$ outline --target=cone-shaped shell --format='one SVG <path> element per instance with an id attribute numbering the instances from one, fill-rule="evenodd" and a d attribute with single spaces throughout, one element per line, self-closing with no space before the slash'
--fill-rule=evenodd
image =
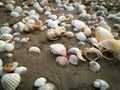
<path id="1" fill-rule="evenodd" d="M 104 40 L 100 42 L 99 41 L 99 46 L 100 46 L 108 50 L 110 50 L 114 52 L 115 53 L 120 53 L 120 42 L 118 40 L 112 39 L 106 39 L 108 40 Z"/>
<path id="2" fill-rule="evenodd" d="M 111 32 L 102 27 L 97 27 L 95 31 L 95 36 L 98 41 L 100 41 L 108 39 L 114 39 L 114 37 Z"/>
<path id="3" fill-rule="evenodd" d="M 84 55 L 88 60 L 93 61 L 94 59 L 94 61 L 98 59 L 102 58 L 102 54 L 98 49 L 94 48 L 85 48 L 83 51 Z"/>
<path id="4" fill-rule="evenodd" d="M 69 62 L 67 58 L 68 57 L 62 56 L 58 56 L 56 59 L 56 63 L 57 61 L 60 65 L 64 66 L 68 64 L 69 64 Z"/>
<path id="5" fill-rule="evenodd" d="M 1 83 L 4 89 L 5 90 L 15 90 L 18 86 L 20 82 L 21 78 L 19 74 L 15 73 L 11 73 L 3 75 L 1 79 Z"/>
<path id="6" fill-rule="evenodd" d="M 54 55 L 55 54 L 66 56 L 66 49 L 64 45 L 62 44 L 52 44 L 50 45 L 51 51 Z"/>

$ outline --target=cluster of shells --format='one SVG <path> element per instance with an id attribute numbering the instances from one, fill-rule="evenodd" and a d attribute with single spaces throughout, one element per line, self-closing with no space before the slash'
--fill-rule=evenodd
<path id="1" fill-rule="evenodd" d="M 79 41 L 78 44 L 86 46 L 86 42 L 90 43 L 90 47 L 86 47 L 83 49 L 79 49 L 78 47 L 74 47 L 70 48 L 67 50 L 65 46 L 61 43 L 57 43 L 53 44 L 50 45 L 51 51 L 54 54 L 58 55 L 56 58 L 56 62 L 63 66 L 65 66 L 69 64 L 75 65 L 75 66 L 79 64 L 79 60 L 86 62 L 89 61 L 89 69 L 94 72 L 96 72 L 100 70 L 100 64 L 96 61 L 102 58 L 108 59 L 109 60 L 113 60 L 115 59 L 120 60 L 120 40 L 115 39 L 118 37 L 118 33 L 112 32 L 111 27 L 106 23 L 105 18 L 115 19 L 116 21 L 120 22 L 120 13 L 116 11 L 118 11 L 120 7 L 120 0 L 118 3 L 108 2 L 108 0 L 104 1 L 104 0 L 97 0 L 93 2 L 92 0 L 55 0 L 56 7 L 52 7 L 48 4 L 52 2 L 51 0 L 20 0 L 22 1 L 23 9 L 21 6 L 17 6 L 15 1 L 13 0 L 5 0 L 5 4 L 1 2 L 0 1 L 0 6 L 4 7 L 4 11 L 10 13 L 10 17 L 15 18 L 22 17 L 22 20 L 16 23 L 11 27 L 9 27 L 9 23 L 5 23 L 1 28 L 0 26 L 0 52 L 7 52 L 9 53 L 5 55 L 9 57 L 9 58 L 13 56 L 11 51 L 13 51 L 15 46 L 16 42 L 25 43 L 29 42 L 30 41 L 30 37 L 26 37 L 20 38 L 19 36 L 23 33 L 25 32 L 30 33 L 37 30 L 41 31 L 43 30 L 47 30 L 47 39 L 51 41 L 59 40 L 61 37 L 65 37 L 69 39 L 75 38 Z M 27 70 L 27 68 L 23 66 L 19 67 L 18 66 L 18 62 L 14 62 L 10 63 L 7 65 L 2 66 L 2 61 L 1 59 L 0 74 L 2 76 L 1 81 L 2 85 L 5 90 L 12 90 L 16 89 L 20 82 L 21 78 L 19 74 L 24 74 Z M 46 83 L 47 80 L 44 78 L 39 78 L 39 79 L 35 81 L 34 85 L 40 88 L 37 90 L 54 90 L 55 88 L 54 84 L 50 83 Z M 100 79 L 98 79 L 94 82 L 94 86 L 98 88 L 102 88 L 101 90 L 109 88 L 109 85 L 104 81 Z M 28 52 L 39 53 L 37 54 L 41 53 L 41 51 L 39 47 L 35 46 L 30 46 Z M 76 8 L 77 14 L 78 19 L 71 14 L 60 13 L 60 11 L 66 11 L 71 12 L 75 10 Z M 116 29 L 120 30 L 120 24 L 115 24 L 113 25 Z M 44 21 L 42 21 L 40 15 L 44 15 L 47 19 Z M 32 10 L 28 10 L 32 5 L 33 9 Z M 100 4 L 98 3 L 101 2 Z"/>

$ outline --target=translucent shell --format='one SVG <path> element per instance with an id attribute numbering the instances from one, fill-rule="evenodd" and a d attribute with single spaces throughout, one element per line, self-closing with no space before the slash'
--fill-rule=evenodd
<path id="1" fill-rule="evenodd" d="M 5 90 L 15 90 L 18 86 L 20 82 L 21 78 L 19 74 L 15 73 L 11 73 L 7 74 L 4 74 L 1 79 L 1 83 L 4 89 Z"/>

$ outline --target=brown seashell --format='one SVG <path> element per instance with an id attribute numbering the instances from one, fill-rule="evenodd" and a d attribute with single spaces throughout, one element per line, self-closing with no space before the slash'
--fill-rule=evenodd
<path id="1" fill-rule="evenodd" d="M 6 72 L 10 72 L 14 71 L 17 67 L 18 66 L 18 62 L 11 62 L 13 63 L 9 63 L 3 67 L 3 70 Z"/>

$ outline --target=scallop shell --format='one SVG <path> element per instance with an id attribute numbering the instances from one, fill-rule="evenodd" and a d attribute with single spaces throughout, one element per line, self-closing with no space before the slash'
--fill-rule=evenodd
<path id="1" fill-rule="evenodd" d="M 76 36 L 78 40 L 82 41 L 86 41 L 87 38 L 83 32 L 79 32 L 74 35 Z"/>
<path id="2" fill-rule="evenodd" d="M 38 88 L 38 90 L 55 90 L 55 87 L 53 83 L 46 83 L 46 84 Z"/>
<path id="3" fill-rule="evenodd" d="M 93 61 L 97 60 L 98 59 L 102 58 L 102 54 L 101 51 L 95 48 L 85 48 L 83 51 L 84 55 L 88 60 Z"/>
<path id="4" fill-rule="evenodd" d="M 50 45 L 51 51 L 54 55 L 55 54 L 66 56 L 66 49 L 64 45 L 62 44 L 52 44 Z"/>
<path id="5" fill-rule="evenodd" d="M 39 78 L 34 81 L 34 86 L 36 87 L 40 87 L 46 84 L 47 81 L 46 78 L 42 77 Z"/>
<path id="6" fill-rule="evenodd" d="M 11 73 L 3 75 L 1 79 L 1 83 L 4 89 L 5 90 L 15 90 L 18 86 L 20 82 L 21 78 L 19 74 L 15 73 Z"/>
<path id="7" fill-rule="evenodd" d="M 114 39 L 114 37 L 110 31 L 106 30 L 106 29 L 101 27 L 97 27 L 95 31 L 95 36 L 98 41 L 100 41 L 108 39 Z"/>
<path id="8" fill-rule="evenodd" d="M 90 61 L 89 64 L 89 68 L 92 72 L 96 72 L 100 70 L 100 66 L 99 63 L 98 63 L 94 61 Z"/>
<path id="9" fill-rule="evenodd" d="M 114 53 L 120 53 L 120 42 L 118 40 L 112 39 L 106 39 L 108 40 L 104 40 L 100 42 L 99 41 L 99 46 L 108 50 L 112 51 Z"/>
<path id="10" fill-rule="evenodd" d="M 69 59 L 70 64 L 74 65 L 78 65 L 79 58 L 75 55 L 71 55 L 70 54 Z"/>
<path id="11" fill-rule="evenodd" d="M 105 90 L 109 88 L 109 84 L 105 81 L 101 79 L 96 79 L 94 82 L 93 86 L 97 88 L 100 88 L 100 90 Z"/>
<path id="12" fill-rule="evenodd" d="M 9 27 L 5 26 L 0 28 L 0 32 L 3 34 L 8 34 L 13 30 Z"/>
<path id="13" fill-rule="evenodd" d="M 34 46 L 30 47 L 28 51 L 31 52 L 40 53 L 41 51 L 38 47 Z"/>
<path id="14" fill-rule="evenodd" d="M 1 40 L 0 41 L 0 52 L 1 52 L 5 51 L 5 47 L 4 47 L 6 43 L 7 42 L 5 42 Z"/>
<path id="15" fill-rule="evenodd" d="M 17 67 L 14 71 L 14 73 L 23 74 L 25 74 L 27 72 L 27 68 L 23 66 L 19 66 L 21 67 Z"/>
<path id="16" fill-rule="evenodd" d="M 61 65 L 64 66 L 68 64 L 69 64 L 69 62 L 67 58 L 68 57 L 63 56 L 59 56 L 56 58 L 56 62 Z"/>
<path id="17" fill-rule="evenodd" d="M 11 62 L 13 63 L 9 63 L 4 66 L 3 69 L 5 72 L 10 72 L 14 71 L 17 67 L 18 66 L 18 62 Z"/>
<path id="18" fill-rule="evenodd" d="M 14 45 L 11 43 L 6 43 L 4 46 L 5 50 L 9 52 L 14 50 Z"/>
<path id="19" fill-rule="evenodd" d="M 13 38 L 14 37 L 10 34 L 2 34 L 0 37 L 0 39 L 5 40 L 12 40 Z"/>

